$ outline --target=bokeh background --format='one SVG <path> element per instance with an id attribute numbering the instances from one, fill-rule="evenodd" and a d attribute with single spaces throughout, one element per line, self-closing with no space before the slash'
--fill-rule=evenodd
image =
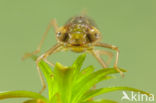
<path id="1" fill-rule="evenodd" d="M 156 54 L 156 0 L 65 0 L 8 0 L 0 0 L 0 91 L 17 90 L 28 90 L 38 92 L 41 88 L 41 86 L 37 71 L 36 72 L 35 62 L 30 59 L 23 61 L 21 59 L 25 52 L 30 52 L 36 49 L 37 46 L 50 21 L 54 18 L 56 18 L 58 22 L 59 26 L 61 26 L 71 17 L 75 15 L 79 14 L 84 10 L 86 10 L 88 15 L 95 21 L 99 28 L 103 36 L 102 41 L 111 44 L 117 45 L 120 50 L 119 63 L 119 67 L 125 68 L 129 72 L 125 73 L 125 78 L 121 78 L 118 74 L 116 79 L 101 83 L 96 87 L 121 86 L 128 86 L 133 87 L 147 91 L 156 94 Z M 65 65 L 70 65 L 76 58 L 79 54 L 71 52 L 61 52 L 53 55 L 48 58 L 54 62 L 58 61 Z M 56 42 L 55 36 L 53 30 L 51 29 L 44 45 L 40 54 L 44 53 L 48 49 L 53 46 Z M 122 92 L 120 90 L 119 92 L 109 93 L 96 98 L 103 98 L 115 100 L 121 103 Z M 85 63 L 84 67 L 92 64 L 98 69 L 102 68 L 100 64 L 90 55 L 88 53 Z M 21 103 L 24 99 L 12 99 L 0 101 L 0 103 Z M 128 101 L 124 101 L 124 103 L 128 103 Z M 97 49 L 103 49 L 102 47 Z M 47 95 L 46 92 L 43 94 Z M 113 65 L 109 66 L 112 67 Z"/>

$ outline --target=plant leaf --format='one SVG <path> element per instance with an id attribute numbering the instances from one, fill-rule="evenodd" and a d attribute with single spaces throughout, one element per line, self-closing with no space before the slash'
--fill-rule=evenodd
<path id="1" fill-rule="evenodd" d="M 29 91 L 9 91 L 7 92 L 1 92 L 0 95 L 0 100 L 4 99 L 13 98 L 26 98 L 39 99 L 45 102 L 45 103 L 49 103 L 47 99 L 43 96 L 41 94 Z"/>
<path id="2" fill-rule="evenodd" d="M 60 94 L 61 99 L 63 103 L 70 103 L 71 96 L 72 90 L 73 75 L 74 69 L 71 67 L 65 67 L 58 63 L 56 63 L 56 65 L 54 69 L 55 75 L 55 81 L 57 84 L 58 89 L 58 93 Z"/>
<path id="3" fill-rule="evenodd" d="M 83 103 L 118 103 L 118 102 L 110 100 L 103 99 L 103 100 L 98 101 L 92 100 L 94 101 L 90 101 L 82 102 Z"/>
<path id="4" fill-rule="evenodd" d="M 51 100 L 50 103 L 62 103 L 60 96 L 60 94 L 58 93 L 56 93 Z"/>
<path id="5" fill-rule="evenodd" d="M 46 63 L 42 60 L 39 64 L 39 66 L 45 77 L 47 81 L 48 85 L 49 97 L 49 101 L 55 93 L 55 90 L 54 87 L 55 89 L 54 85 L 55 87 L 54 82 L 54 76 L 53 78 L 54 74 L 53 71 L 51 69 L 47 63 Z"/>
<path id="6" fill-rule="evenodd" d="M 45 102 L 39 99 L 35 100 L 37 99 L 30 99 L 32 100 L 28 100 L 22 103 L 45 103 Z"/>
<path id="7" fill-rule="evenodd" d="M 92 73 L 85 78 L 83 79 L 79 82 L 75 84 L 73 88 L 73 92 L 74 94 L 72 95 L 73 101 L 73 103 L 75 103 L 80 100 L 81 96 L 83 96 L 85 92 L 86 92 L 93 86 L 98 82 L 101 80 L 105 80 L 106 79 L 101 79 L 101 78 L 106 76 L 110 74 L 117 73 L 119 73 L 113 68 L 109 68 L 107 69 L 102 69 Z M 123 72 L 125 72 L 125 70 L 123 69 L 119 69 Z"/>
<path id="8" fill-rule="evenodd" d="M 80 72 L 80 70 L 86 57 L 86 54 L 83 54 L 79 56 L 74 63 L 73 62 L 72 68 L 74 68 L 74 79 L 78 79 L 77 78 Z"/>
<path id="9" fill-rule="evenodd" d="M 22 103 L 37 103 L 37 100 L 35 99 L 30 99 L 32 100 L 28 100 Z"/>
<path id="10" fill-rule="evenodd" d="M 55 93 L 55 88 L 54 90 L 55 86 L 54 88 L 55 84 L 54 86 L 54 80 L 53 76 L 54 74 L 52 70 L 49 65 L 42 60 L 41 60 L 39 64 L 39 67 L 44 75 L 48 84 L 49 100 L 50 100 Z M 35 62 L 38 57 L 35 55 L 32 55 L 31 57 Z"/>
<path id="11" fill-rule="evenodd" d="M 90 98 L 92 98 L 99 95 L 109 92 L 121 90 L 129 91 L 140 92 L 141 94 L 145 94 L 149 96 L 150 96 L 150 93 L 137 89 L 129 87 L 110 87 L 108 88 L 102 88 L 94 90 L 91 90 L 85 94 L 84 95 L 82 99 L 84 101 L 86 101 Z"/>
<path id="12" fill-rule="evenodd" d="M 88 66 L 88 67 L 82 70 L 79 75 L 78 80 L 76 80 L 76 82 L 80 82 L 81 80 L 85 78 L 89 75 L 94 72 L 95 68 L 92 66 Z"/>

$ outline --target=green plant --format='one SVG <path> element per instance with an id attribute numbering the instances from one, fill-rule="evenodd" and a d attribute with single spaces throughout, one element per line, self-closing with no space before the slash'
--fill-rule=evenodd
<path id="1" fill-rule="evenodd" d="M 84 54 L 80 56 L 79 56 L 72 66 L 66 67 L 60 64 L 61 63 L 56 63 L 55 67 L 52 71 L 51 69 L 48 64 L 47 64 L 43 61 L 41 61 L 39 65 L 46 79 L 48 85 L 49 97 L 50 98 L 47 98 L 38 93 L 33 92 L 29 91 L 15 91 L 1 92 L 0 95 L 0 101 L 1 99 L 14 98 L 31 98 L 31 99 L 24 102 L 25 103 L 118 103 L 114 101 L 102 99 L 101 101 L 97 101 L 93 99 L 92 98 L 99 95 L 110 92 L 119 90 L 123 90 L 139 92 L 143 94 L 151 95 L 149 93 L 136 89 L 128 87 L 114 87 L 95 89 L 90 89 L 96 84 L 105 80 L 111 79 L 114 78 L 110 75 L 112 74 L 119 73 L 113 68 L 102 69 L 95 71 L 95 70 L 93 66 L 88 66 L 87 68 L 81 69 L 81 67 L 85 58 L 85 54 Z M 123 72 L 125 72 L 125 70 L 123 69 L 119 69 Z M 36 59 L 36 57 L 33 58 Z"/>

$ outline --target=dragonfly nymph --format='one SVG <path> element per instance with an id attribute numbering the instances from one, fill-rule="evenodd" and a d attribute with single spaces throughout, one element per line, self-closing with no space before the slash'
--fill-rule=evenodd
<path id="1" fill-rule="evenodd" d="M 38 58 L 36 61 L 37 66 L 37 70 L 39 71 L 40 76 L 43 87 L 41 91 L 42 93 L 45 88 L 45 84 L 39 68 L 39 62 L 42 60 L 51 65 L 54 66 L 54 64 L 47 60 L 47 57 L 52 54 L 63 50 L 70 50 L 74 52 L 88 52 L 94 56 L 102 66 L 103 68 L 107 68 L 107 65 L 110 63 L 105 63 L 101 57 L 101 55 L 107 55 L 109 58 L 108 62 L 110 61 L 113 55 L 111 54 L 113 53 L 103 50 L 95 50 L 95 47 L 101 47 L 111 49 L 116 51 L 116 57 L 114 65 L 114 67 L 123 77 L 123 74 L 117 66 L 118 62 L 119 50 L 116 46 L 100 42 L 101 38 L 101 34 L 99 30 L 96 27 L 92 20 L 85 16 L 75 16 L 77 17 L 73 17 L 70 19 L 68 21 L 64 26 L 60 27 L 57 26 L 56 20 L 52 20 L 49 25 L 45 33 L 44 34 L 42 39 L 36 51 L 35 51 L 31 53 L 27 53 L 24 57 L 25 58 L 35 54 L 39 52 L 44 40 L 47 35 L 50 28 L 53 27 L 56 35 L 57 43 L 51 48 L 46 52 L 40 56 Z"/>

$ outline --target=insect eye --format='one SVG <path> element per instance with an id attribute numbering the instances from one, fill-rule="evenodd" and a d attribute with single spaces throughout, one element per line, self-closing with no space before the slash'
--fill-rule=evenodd
<path id="1" fill-rule="evenodd" d="M 94 41 L 93 40 L 90 34 L 87 34 L 86 36 L 88 41 L 90 42 Z"/>
<path id="2" fill-rule="evenodd" d="M 69 37 L 68 33 L 65 33 L 62 39 L 62 41 L 66 42 L 67 41 Z"/>
<path id="3" fill-rule="evenodd" d="M 99 38 L 99 34 L 96 33 L 94 34 L 96 38 Z"/>
<path id="4" fill-rule="evenodd" d="M 57 35 L 57 37 L 61 36 L 61 32 L 59 32 L 55 35 Z"/>

